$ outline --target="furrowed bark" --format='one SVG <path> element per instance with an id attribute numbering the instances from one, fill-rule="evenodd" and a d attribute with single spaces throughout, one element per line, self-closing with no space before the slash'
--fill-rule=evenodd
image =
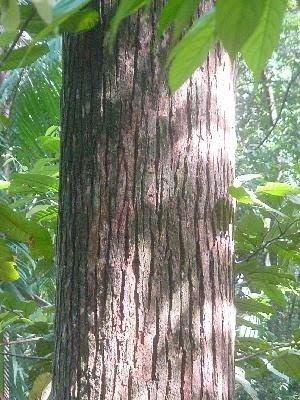
<path id="1" fill-rule="evenodd" d="M 138 15 L 125 22 L 112 55 L 104 45 L 104 34 L 110 9 L 106 0 L 101 5 L 101 27 L 80 35 L 65 35 L 63 45 L 64 70 L 63 75 L 60 222 L 58 246 L 58 284 L 53 394 L 55 400 L 84 399 L 129 399 L 133 400 L 176 399 L 226 400 L 233 398 L 233 364 L 234 318 L 232 268 L 232 205 L 226 190 L 233 180 L 235 139 L 234 126 L 234 90 L 232 65 L 220 46 L 211 53 L 205 63 L 182 88 L 172 96 L 167 88 L 165 71 L 163 67 L 167 46 L 156 47 L 155 36 L 157 11 L 153 5 L 147 15 Z"/>

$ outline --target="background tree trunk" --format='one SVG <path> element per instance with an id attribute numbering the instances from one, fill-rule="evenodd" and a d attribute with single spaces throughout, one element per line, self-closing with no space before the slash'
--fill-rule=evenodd
<path id="1" fill-rule="evenodd" d="M 136 16 L 124 24 L 113 55 L 104 48 L 104 31 L 109 13 L 109 1 L 102 1 L 101 27 L 85 34 L 65 36 L 63 44 L 64 71 L 63 76 L 60 223 L 58 249 L 58 283 L 54 385 L 54 400 L 84 399 L 130 399 L 134 400 L 189 399 L 233 399 L 233 362 L 234 322 L 231 230 L 232 206 L 226 190 L 233 180 L 235 136 L 233 71 L 229 59 L 219 47 L 211 53 L 205 65 L 172 97 L 168 90 L 163 65 L 167 48 L 155 46 L 156 10 L 154 4 L 147 15 Z"/>

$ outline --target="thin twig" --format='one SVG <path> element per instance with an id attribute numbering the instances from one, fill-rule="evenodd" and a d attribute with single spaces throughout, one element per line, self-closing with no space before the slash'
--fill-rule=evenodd
<path id="1" fill-rule="evenodd" d="M 8 352 L 0 352 L 1 355 L 5 355 L 13 357 L 23 358 L 28 359 L 49 360 L 50 362 L 51 358 L 49 357 L 42 357 L 26 355 L 16 354 Z"/>
<path id="2" fill-rule="evenodd" d="M 26 28 L 29 23 L 33 17 L 35 13 L 35 10 L 33 9 L 20 28 L 20 29 L 17 35 L 5 54 L 0 62 L 0 65 L 1 67 L 10 55 L 14 49 L 14 48 L 18 42 Z"/>
<path id="3" fill-rule="evenodd" d="M 279 345 L 277 345 L 268 349 L 260 350 L 249 355 L 238 358 L 235 359 L 236 362 L 244 361 L 255 357 L 258 355 L 265 354 L 270 351 L 275 350 L 286 347 L 290 347 L 290 344 L 288 343 L 283 343 Z"/>
<path id="4" fill-rule="evenodd" d="M 244 259 L 240 260 L 238 260 L 234 263 L 239 264 L 247 262 L 254 257 L 259 253 L 264 250 L 271 244 L 283 238 L 284 236 L 293 225 L 299 221 L 299 219 L 297 219 L 291 223 L 283 230 L 281 230 L 281 234 L 276 237 L 267 241 L 259 247 L 257 249 Z"/>
<path id="5" fill-rule="evenodd" d="M 42 337 L 30 337 L 32 338 L 28 338 L 17 340 L 4 342 L 0 343 L 0 346 L 3 346 L 15 344 L 19 344 L 23 343 L 32 342 L 42 339 Z"/>
<path id="6" fill-rule="evenodd" d="M 276 118 L 273 124 L 266 135 L 265 136 L 260 142 L 256 148 L 256 150 L 260 148 L 269 138 L 272 133 L 278 124 L 281 118 L 281 117 L 285 104 L 287 101 L 289 94 L 289 92 L 293 84 L 296 80 L 300 74 L 300 67 L 292 77 L 287 86 L 283 99 L 282 103 Z"/>

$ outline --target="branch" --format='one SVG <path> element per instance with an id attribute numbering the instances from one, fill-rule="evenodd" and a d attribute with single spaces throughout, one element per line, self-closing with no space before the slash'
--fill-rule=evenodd
<path id="1" fill-rule="evenodd" d="M 0 62 L 0 65 L 4 65 L 3 64 L 7 59 L 10 55 L 14 49 L 16 45 L 21 37 L 27 26 L 33 17 L 35 13 L 35 12 L 34 8 L 31 13 L 28 16 L 20 28 L 20 29 L 17 35 L 5 54 Z"/>
<path id="2" fill-rule="evenodd" d="M 256 150 L 260 148 L 269 138 L 272 133 L 280 121 L 283 110 L 288 98 L 290 90 L 293 84 L 299 76 L 300 74 L 300 67 L 292 77 L 287 86 L 283 99 L 281 106 L 277 115 L 277 117 L 268 131 L 266 135 L 261 141 L 256 148 Z"/>
<path id="3" fill-rule="evenodd" d="M 290 347 L 291 346 L 290 343 L 283 343 L 272 347 L 271 348 L 257 351 L 249 355 L 238 358 L 235 359 L 236 362 L 239 362 L 247 360 L 255 357 L 258 355 L 265 354 L 270 351 L 275 350 L 286 347 Z"/>
<path id="4" fill-rule="evenodd" d="M 5 355 L 13 357 L 23 358 L 27 359 L 44 360 L 49 360 L 50 362 L 51 358 L 49 357 L 43 357 L 22 355 L 20 354 L 16 354 L 8 352 L 0 352 L 1 355 Z"/>
<path id="5" fill-rule="evenodd" d="M 264 70 L 262 77 L 262 83 L 264 87 L 264 90 L 267 103 L 268 107 L 270 122 L 271 126 L 273 125 L 276 120 L 277 116 L 277 112 L 275 103 L 274 98 L 274 94 L 271 85 L 268 85 L 268 78 L 265 71 Z"/>
<path id="6" fill-rule="evenodd" d="M 11 341 L 7 341 L 0 343 L 0 346 L 4 346 L 8 345 L 15 344 L 23 343 L 32 342 L 42 339 L 42 337 L 30 337 L 32 338 L 28 338 L 17 340 Z"/>
<path id="7" fill-rule="evenodd" d="M 254 257 L 259 253 L 265 249 L 271 244 L 279 240 L 284 237 L 284 236 L 292 226 L 300 220 L 300 219 L 296 219 L 296 220 L 292 222 L 283 230 L 280 229 L 280 234 L 276 237 L 265 242 L 252 253 L 244 259 L 236 261 L 235 263 L 238 264 L 242 263 L 247 262 Z"/>

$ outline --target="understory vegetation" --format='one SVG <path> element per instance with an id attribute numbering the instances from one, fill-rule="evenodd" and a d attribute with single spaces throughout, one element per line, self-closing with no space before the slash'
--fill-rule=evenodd
<path id="1" fill-rule="evenodd" d="M 286 16 L 279 46 L 266 68 L 260 81 L 255 80 L 242 59 L 238 61 L 237 104 L 237 125 L 238 135 L 236 180 L 229 193 L 238 201 L 234 225 L 235 237 L 235 256 L 234 260 L 237 319 L 236 336 L 236 399 L 287 400 L 299 400 L 300 386 L 300 304 L 299 299 L 300 261 L 300 168 L 299 164 L 300 82 L 299 11 L 292 9 Z M 0 395 L 19 400 L 37 399 L 51 381 L 54 340 L 53 330 L 55 306 L 55 250 L 59 185 L 60 131 L 59 99 L 61 83 L 61 39 L 54 38 L 48 41 L 49 52 L 27 67 L 1 73 L 0 158 Z"/>

